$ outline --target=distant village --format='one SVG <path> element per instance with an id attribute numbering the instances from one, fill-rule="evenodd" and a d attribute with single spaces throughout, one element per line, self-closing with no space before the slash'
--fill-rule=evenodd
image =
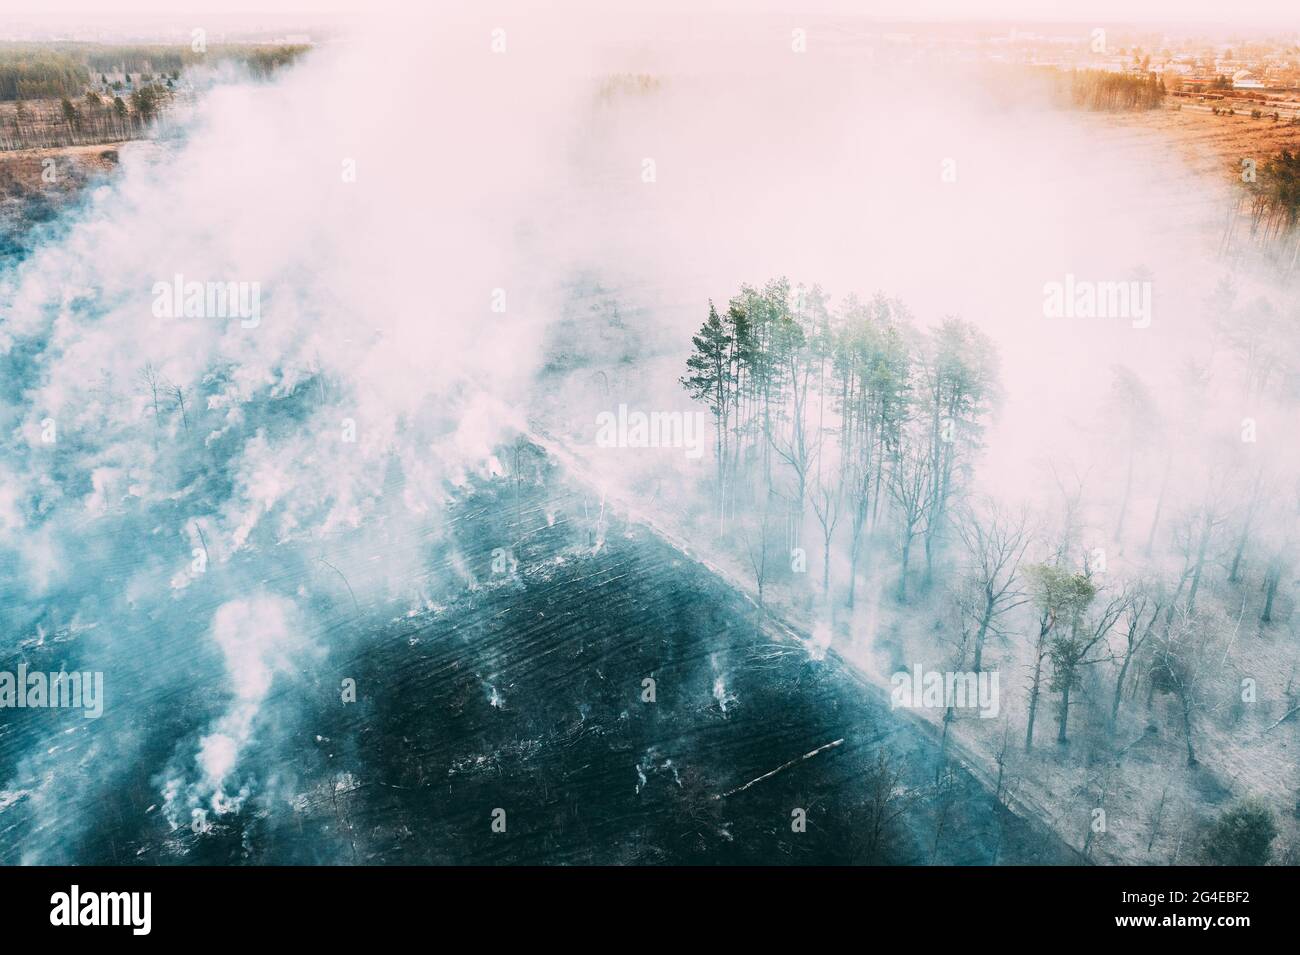
<path id="1" fill-rule="evenodd" d="M 1001 63 L 1010 66 L 1073 72 L 1100 72 L 1149 81 L 1169 97 L 1208 101 L 1241 99 L 1258 105 L 1287 107 L 1300 117 L 1300 41 L 1294 36 L 1248 36 L 1229 29 L 1213 38 L 1130 27 L 1106 27 L 1083 24 L 1042 26 L 1029 30 L 997 25 L 916 25 L 914 29 L 865 29 L 840 22 L 823 24 L 824 35 L 845 50 L 864 42 L 879 56 L 896 60 L 971 63 Z"/>
<path id="2" fill-rule="evenodd" d="M 1165 48 L 1153 50 L 1136 47 L 1089 55 L 1083 58 L 1066 56 L 1042 63 L 1065 69 L 1090 69 L 1118 73 L 1153 74 L 1160 78 L 1171 93 L 1234 90 L 1285 94 L 1300 91 L 1300 49 L 1293 45 L 1286 48 L 1251 45 L 1238 48 L 1175 49 Z"/>
<path id="3" fill-rule="evenodd" d="M 884 35 L 891 44 L 945 49 L 958 55 L 1030 66 L 1053 67 L 1062 70 L 1090 70 L 1158 77 L 1169 92 L 1222 92 L 1226 90 L 1295 95 L 1300 92 L 1300 42 L 1296 39 L 1243 38 L 1235 42 L 1147 33 L 1108 31 L 1103 27 L 1080 27 L 1060 32 L 1031 32 L 1012 29 L 1000 33 L 986 32 L 981 38 L 958 38 L 926 33 Z"/>

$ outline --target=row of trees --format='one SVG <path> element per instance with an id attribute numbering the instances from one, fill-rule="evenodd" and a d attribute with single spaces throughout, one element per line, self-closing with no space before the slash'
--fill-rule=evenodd
<path id="1" fill-rule="evenodd" d="M 187 47 L 152 45 L 140 46 L 93 46 L 81 52 L 85 62 L 92 73 L 102 74 L 111 72 L 138 73 L 162 72 L 178 76 L 180 71 L 200 61 L 203 55 Z"/>
<path id="2" fill-rule="evenodd" d="M 0 137 L 0 146 L 13 149 L 112 142 L 142 135 L 161 114 L 170 96 L 166 87 L 151 85 L 134 90 L 126 100 L 119 96 L 108 97 L 92 91 L 75 101 L 65 96 L 59 100 L 57 111 L 48 106 L 34 107 L 23 101 L 17 102 L 11 122 Z"/>

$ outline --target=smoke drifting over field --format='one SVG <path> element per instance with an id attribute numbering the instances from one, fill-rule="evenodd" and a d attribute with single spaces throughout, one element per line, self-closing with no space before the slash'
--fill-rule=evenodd
<path id="1" fill-rule="evenodd" d="M 152 150 L 125 147 L 121 176 L 90 194 L 69 225 L 0 278 L 6 391 L 2 537 L 7 651 L 89 629 L 96 664 L 122 681 L 143 663 L 115 669 L 161 645 L 144 678 L 156 687 L 191 677 L 234 694 L 232 708 L 196 746 L 181 746 L 175 761 L 182 778 L 201 772 L 206 796 L 218 795 L 255 723 L 269 681 L 317 626 L 299 592 L 247 598 L 262 574 L 310 563 L 332 591 L 346 583 L 360 602 L 417 573 L 419 536 L 438 525 L 448 490 L 475 472 L 484 474 L 538 364 L 541 309 L 511 294 L 508 323 L 489 312 L 492 290 L 547 266 L 522 252 L 537 244 L 518 231 L 558 155 L 548 117 L 571 115 L 564 86 L 520 82 L 523 71 L 473 54 L 383 35 L 323 52 L 273 84 L 248 82 L 218 88 L 202 102 L 183 141 Z M 262 318 L 255 328 L 226 317 L 159 317 L 153 288 L 178 276 L 186 281 L 257 284 Z M 334 577 L 301 548 L 339 531 L 382 522 L 387 560 Z M 228 671 L 190 672 L 176 645 L 188 640 L 220 646 Z M 27 787 L 65 756 L 39 756 L 7 786 Z M 158 622 L 183 608 L 197 617 L 177 634 Z M 133 613 L 156 621 L 145 636 L 122 629 Z M 381 73 L 390 79 L 378 97 L 356 79 Z"/>
<path id="2" fill-rule="evenodd" d="M 585 435 L 622 400 L 643 409 L 694 411 L 676 381 L 708 305 L 779 274 L 842 296 L 880 292 L 904 302 L 921 328 L 960 315 L 995 342 L 1002 398 L 975 469 L 974 490 L 1044 508 L 1061 498 L 1054 472 L 1087 474 L 1090 544 L 1105 545 L 1126 462 L 1111 388 L 1117 363 L 1141 375 L 1167 435 L 1142 452 L 1129 517 L 1134 528 L 1152 519 L 1167 445 L 1179 448 L 1170 509 L 1202 500 L 1202 474 L 1214 471 L 1223 488 L 1246 488 L 1258 465 L 1290 473 L 1295 452 L 1281 440 L 1295 413 L 1271 388 L 1243 390 L 1240 366 L 1205 307 L 1228 266 L 1214 257 L 1225 189 L 1181 171 L 1178 157 L 1010 87 L 1006 75 L 961 64 L 916 63 L 880 39 L 787 19 L 614 21 L 594 12 L 574 20 L 489 14 L 360 30 L 266 82 L 234 81 L 206 94 L 178 140 L 122 148 L 122 166 L 25 257 L 0 271 L 0 578 L 5 658 L 45 654 L 106 675 L 106 717 L 52 744 L 44 734 L 0 767 L 0 798 L 22 795 L 32 831 L 57 834 L 24 847 L 23 862 L 75 861 L 79 827 L 112 777 L 97 773 L 97 758 L 129 764 L 159 741 L 113 701 L 176 692 L 203 717 L 173 738 L 150 783 L 172 829 L 288 795 L 293 782 L 246 760 L 250 748 L 272 758 L 278 738 L 307 733 L 284 686 L 301 680 L 345 638 L 337 621 L 421 611 L 487 573 L 465 563 L 450 580 L 426 573 L 458 488 L 512 469 L 504 449 L 532 424 Z M 156 315 L 154 286 L 175 279 L 258 284 L 260 320 Z M 1045 285 L 1078 281 L 1150 283 L 1150 319 L 1044 315 Z M 703 461 L 593 451 L 596 483 L 625 484 L 662 468 L 662 499 L 707 500 L 708 443 Z M 574 288 L 602 287 L 626 316 L 615 333 L 606 307 L 572 322 Z M 1247 273 L 1237 275 L 1240 326 L 1261 313 L 1269 286 Z M 567 369 L 628 367 L 613 399 Z M 1190 362 L 1215 372 L 1197 398 L 1185 388 Z M 1244 418 L 1257 423 L 1257 443 L 1239 441 Z M 792 50 L 792 30 L 808 28 L 806 53 Z"/>

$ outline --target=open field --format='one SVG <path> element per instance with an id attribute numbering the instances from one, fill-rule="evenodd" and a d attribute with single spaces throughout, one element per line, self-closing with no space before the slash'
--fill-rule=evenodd
<path id="1" fill-rule="evenodd" d="M 118 166 L 122 150 L 149 150 L 151 143 L 125 141 L 118 143 L 4 151 L 0 151 L 0 254 L 14 254 L 24 249 L 35 227 L 56 221 L 62 211 L 78 200 L 89 185 L 108 181 Z"/>
<path id="2" fill-rule="evenodd" d="M 1209 105 L 1183 102 L 1181 110 L 1172 107 L 1179 102 L 1171 97 L 1163 109 L 1138 112 L 1118 112 L 1096 117 L 1095 121 L 1125 131 L 1137 143 L 1167 144 L 1191 171 L 1228 182 L 1240 180 L 1243 158 L 1253 158 L 1259 163 L 1285 149 L 1294 151 L 1300 149 L 1300 126 L 1286 121 L 1275 122 L 1269 118 L 1254 119 L 1238 106 L 1235 115 L 1214 115 Z"/>

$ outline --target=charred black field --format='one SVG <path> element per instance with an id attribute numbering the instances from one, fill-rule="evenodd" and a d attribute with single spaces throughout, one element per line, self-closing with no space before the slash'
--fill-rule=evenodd
<path id="1" fill-rule="evenodd" d="M 430 545 L 430 575 L 472 579 L 434 610 L 393 617 L 395 607 L 354 605 L 344 589 L 315 603 L 334 650 L 275 687 L 258 718 L 288 731 L 255 733 L 240 767 L 245 785 L 259 792 L 244 811 L 173 828 L 157 807 L 157 779 L 180 739 L 194 735 L 224 702 L 200 684 L 147 700 L 116 699 L 102 721 L 24 710 L 0 732 L 0 762 L 8 775 L 39 735 L 76 737 L 89 826 L 72 840 L 73 852 L 82 863 L 223 864 L 922 864 L 1059 863 L 1077 860 L 1056 837 L 1010 812 L 958 765 L 940 773 L 937 748 L 832 655 L 820 659 L 769 625 L 751 602 L 646 528 L 606 513 L 531 444 L 516 454 L 521 472 L 474 481 L 450 507 L 447 535 Z M 0 862 L 20 862 L 19 847 L 39 839 L 36 811 L 21 798 L 8 809 Z M 113 714 L 136 712 L 145 740 L 132 757 L 107 760 L 99 741 L 121 733 Z M 68 646 L 28 648 L 27 663 L 56 669 Z M 346 680 L 355 680 L 355 702 L 342 702 Z"/>

